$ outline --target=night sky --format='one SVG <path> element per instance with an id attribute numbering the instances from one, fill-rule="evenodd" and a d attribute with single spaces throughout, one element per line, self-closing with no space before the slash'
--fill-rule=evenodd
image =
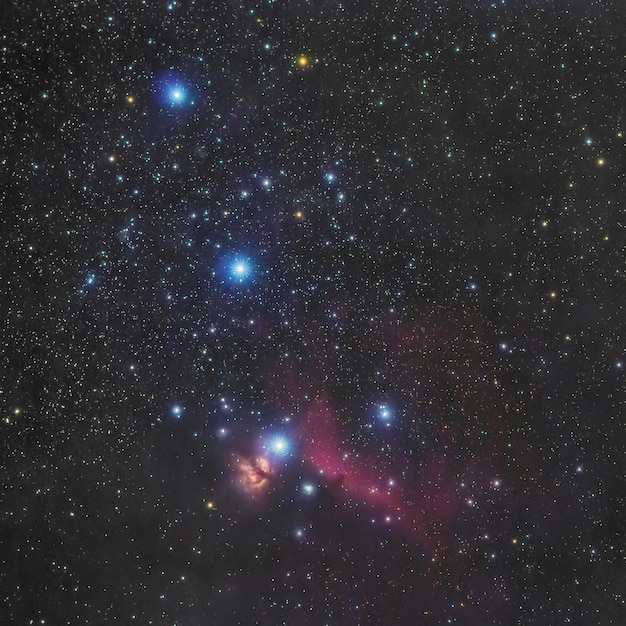
<path id="1" fill-rule="evenodd" d="M 1 50 L 0 261 L 0 620 L 1 624 L 214 626 L 621 625 L 626 624 L 625 507 L 626 307 L 626 3 L 594 0 L 265 0 L 76 0 L 5 0 L 0 11 Z"/>

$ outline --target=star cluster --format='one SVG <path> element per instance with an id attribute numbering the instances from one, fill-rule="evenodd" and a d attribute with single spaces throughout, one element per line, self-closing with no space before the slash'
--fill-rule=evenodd
<path id="1" fill-rule="evenodd" d="M 3 16 L 2 237 L 0 412 L 2 624 L 175 624 L 345 626 L 623 624 L 626 614 L 624 550 L 625 256 L 625 5 L 594 0 L 439 2 L 180 1 L 62 2 L 10 2 Z"/>

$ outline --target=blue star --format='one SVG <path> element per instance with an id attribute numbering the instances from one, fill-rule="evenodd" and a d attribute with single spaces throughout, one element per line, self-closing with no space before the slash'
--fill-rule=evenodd
<path id="1" fill-rule="evenodd" d="M 241 254 L 229 254 L 221 259 L 217 272 L 214 274 L 219 276 L 221 284 L 225 286 L 229 285 L 241 293 L 244 293 L 255 283 L 258 270 L 251 257 Z"/>
<path id="2" fill-rule="evenodd" d="M 315 487 L 316 486 L 311 483 L 302 483 L 301 488 L 302 492 L 306 495 L 313 495 L 315 492 Z"/>
<path id="3" fill-rule="evenodd" d="M 158 79 L 156 85 L 156 92 L 162 104 L 171 109 L 180 109 L 195 104 L 191 98 L 191 91 L 188 82 L 182 78 L 172 74 L 168 74 Z"/>
<path id="4" fill-rule="evenodd" d="M 376 406 L 376 417 L 380 423 L 384 424 L 387 427 L 391 427 L 394 417 L 394 413 L 388 404 L 380 404 Z"/>
<path id="5" fill-rule="evenodd" d="M 169 89 L 167 93 L 169 100 L 171 106 L 183 105 L 186 101 L 186 91 L 184 87 L 178 84 L 169 87 Z"/>
<path id="6" fill-rule="evenodd" d="M 285 458 L 291 456 L 292 448 L 289 438 L 283 434 L 276 434 L 267 438 L 263 446 L 268 455 L 277 459 L 280 458 Z"/>
<path id="7" fill-rule="evenodd" d="M 288 442 L 286 438 L 282 436 L 276 436 L 270 440 L 269 445 L 269 450 L 278 456 L 285 456 L 289 451 L 289 446 Z"/>
<path id="8" fill-rule="evenodd" d="M 252 266 L 248 258 L 237 257 L 230 263 L 229 274 L 231 280 L 237 283 L 243 283 L 252 276 Z"/>
<path id="9" fill-rule="evenodd" d="M 92 273 L 88 273 L 84 279 L 81 288 L 78 289 L 78 294 L 85 295 L 92 292 L 92 289 L 97 289 L 98 285 L 98 280 L 96 274 Z"/>
<path id="10" fill-rule="evenodd" d="M 184 92 L 181 88 L 177 87 L 176 87 L 171 90 L 170 95 L 171 99 L 175 102 L 180 102 L 184 97 Z"/>

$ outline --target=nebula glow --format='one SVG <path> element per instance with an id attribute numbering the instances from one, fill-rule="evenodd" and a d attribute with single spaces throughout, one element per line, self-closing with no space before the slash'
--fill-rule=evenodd
<path id="1" fill-rule="evenodd" d="M 417 324 L 401 325 L 392 320 L 389 325 L 382 324 L 370 340 L 390 345 L 396 357 L 396 376 L 405 389 L 419 389 L 419 395 L 394 397 L 392 404 L 383 396 L 365 403 L 369 419 L 366 427 L 359 429 L 357 418 L 351 419 L 346 407 L 354 408 L 356 404 L 334 396 L 332 388 L 309 373 L 298 374 L 293 364 L 287 366 L 287 374 L 270 374 L 277 402 L 288 407 L 298 397 L 299 409 L 292 408 L 298 455 L 317 476 L 317 486 L 343 499 L 350 511 L 356 506 L 370 507 L 373 517 L 411 535 L 414 541 L 425 547 L 441 546 L 441 533 L 451 531 L 470 501 L 475 502 L 466 486 L 478 484 L 485 475 L 493 476 L 500 473 L 497 450 L 503 446 L 499 417 L 506 408 L 505 396 L 485 365 L 485 359 L 471 333 L 442 322 L 422 319 Z M 316 346 L 315 352 L 309 360 L 321 369 L 327 356 Z M 300 494 L 311 496 L 315 490 L 310 479 L 299 486 Z M 485 431 L 473 431 L 471 418 L 480 414 Z M 373 426 L 395 426 L 389 433 Z M 463 450 L 462 457 L 450 454 L 450 450 Z"/>
<path id="2" fill-rule="evenodd" d="M 432 454 L 420 472 L 404 472 L 406 477 L 399 479 L 394 478 L 402 472 L 390 462 L 368 453 L 355 453 L 342 444 L 345 440 L 340 418 L 333 408 L 329 398 L 320 395 L 317 401 L 311 404 L 302 427 L 304 458 L 319 474 L 328 488 L 344 496 L 348 502 L 356 502 L 372 507 L 382 519 L 409 534 L 421 545 L 432 547 L 437 540 L 434 530 L 447 520 L 453 520 L 462 504 L 457 496 L 457 485 L 454 473 L 442 454 Z M 304 494 L 314 492 L 301 486 Z"/>
<path id="3" fill-rule="evenodd" d="M 237 482 L 244 492 L 253 496 L 263 492 L 267 486 L 269 480 L 272 475 L 271 467 L 269 461 L 264 456 L 253 460 L 247 459 L 238 459 L 236 464 L 237 478 Z"/>

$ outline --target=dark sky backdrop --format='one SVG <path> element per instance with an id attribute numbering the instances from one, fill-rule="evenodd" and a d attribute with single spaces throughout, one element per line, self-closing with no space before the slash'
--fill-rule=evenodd
<path id="1" fill-rule="evenodd" d="M 618 625 L 626 623 L 624 546 L 625 280 L 626 6 L 623 2 L 522 0 L 308 1 L 5 1 L 0 10 L 1 55 L 0 462 L 0 616 L 2 624 L 215 626 Z"/>

